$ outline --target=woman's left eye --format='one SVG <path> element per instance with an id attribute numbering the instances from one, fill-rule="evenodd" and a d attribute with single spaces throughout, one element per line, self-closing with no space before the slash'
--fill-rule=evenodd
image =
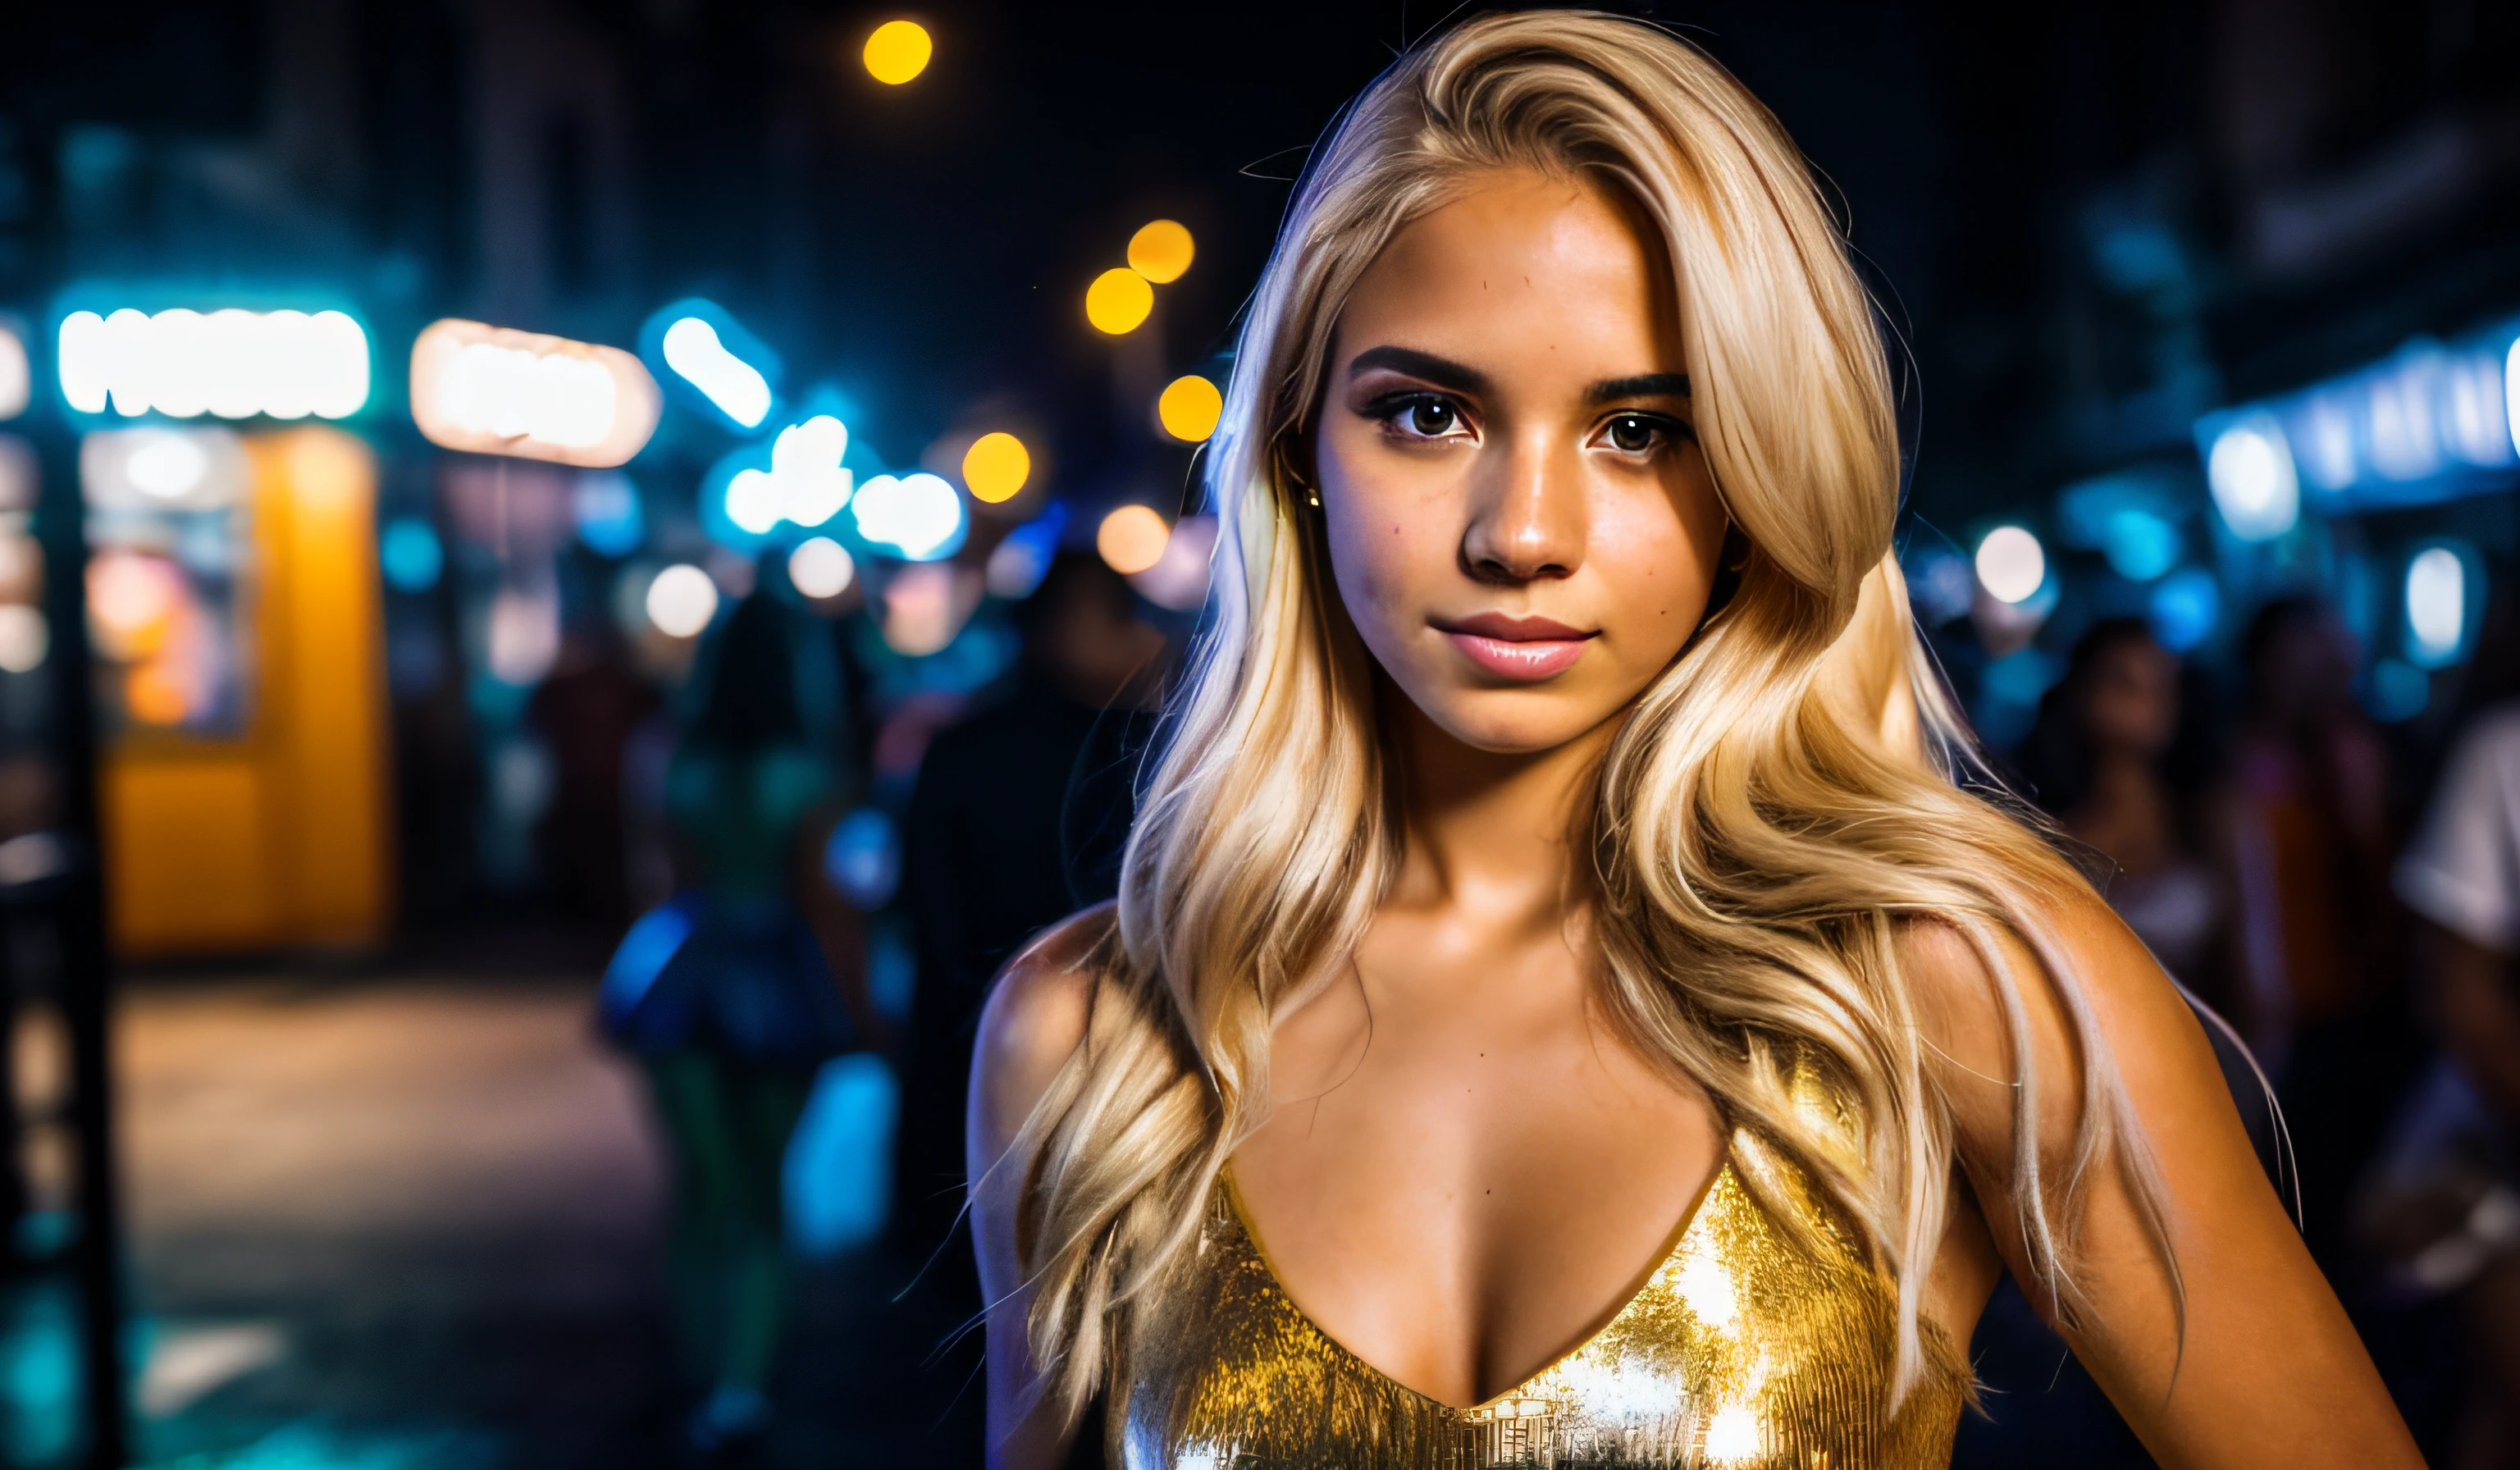
<path id="1" fill-rule="evenodd" d="M 1661 418 L 1631 414 L 1614 416 L 1605 423 L 1604 434 L 1610 445 L 1621 452 L 1633 454 L 1647 452 L 1671 436 L 1671 425 Z"/>

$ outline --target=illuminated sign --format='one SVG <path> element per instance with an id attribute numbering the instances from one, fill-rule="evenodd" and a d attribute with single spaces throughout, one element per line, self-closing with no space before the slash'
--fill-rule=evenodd
<path id="1" fill-rule="evenodd" d="M 643 449 L 656 426 L 661 405 L 657 385 L 636 357 L 620 349 L 449 318 L 433 324 L 421 334 L 411 355 L 411 400 L 414 419 L 428 439 L 447 449 L 513 456 L 593 468 L 619 467 Z"/>
<path id="2" fill-rule="evenodd" d="M 2208 416 L 2197 423 L 2194 433 L 2218 509 L 2231 531 L 2243 540 L 2264 540 L 2290 530 L 2304 507 L 2333 513 L 2432 503 L 2507 483 L 2520 461 L 2520 343 L 2510 328 L 2449 345 L 2419 338 L 2378 364 L 2281 397 Z"/>
<path id="3" fill-rule="evenodd" d="M 65 316 L 59 330 L 59 384 L 66 403 L 75 412 L 134 418 L 153 413 L 172 418 L 344 418 L 364 407 L 371 385 L 367 336 L 357 322 L 340 311 L 163 310 L 152 315 L 127 307 L 104 315 L 83 309 Z"/>

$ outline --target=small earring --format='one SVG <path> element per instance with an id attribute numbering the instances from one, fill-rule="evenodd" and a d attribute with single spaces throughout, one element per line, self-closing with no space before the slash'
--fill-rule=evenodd
<path id="1" fill-rule="evenodd" d="M 1322 503 L 1317 489 L 1308 485 L 1306 489 L 1306 497 L 1308 505 L 1313 509 L 1317 510 L 1321 508 Z"/>

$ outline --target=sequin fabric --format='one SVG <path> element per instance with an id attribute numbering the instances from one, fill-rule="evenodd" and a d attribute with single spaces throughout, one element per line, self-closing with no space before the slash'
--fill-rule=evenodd
<path id="1" fill-rule="evenodd" d="M 1135 1470 L 1468 1470 L 1488 1466 L 1759 1467 L 1763 1470 L 1906 1470 L 1947 1467 L 1968 1378 L 1942 1333 L 1926 1324 L 1927 1374 L 1890 1414 L 1895 1296 L 1795 1172 L 1740 1135 L 1695 1211 L 1642 1285 L 1603 1327 L 1517 1388 L 1470 1409 L 1447 1405 L 1391 1381 L 1316 1328 L 1281 1287 L 1233 1196 L 1230 1180 L 1219 1180 L 1196 1255 L 1148 1321 L 1109 1428 L 1113 1462 Z M 1760 1205 L 1761 1194 L 1799 1214 L 1792 1229 Z M 1744 1170 L 1760 1173 L 1759 1192 L 1745 1184 Z"/>

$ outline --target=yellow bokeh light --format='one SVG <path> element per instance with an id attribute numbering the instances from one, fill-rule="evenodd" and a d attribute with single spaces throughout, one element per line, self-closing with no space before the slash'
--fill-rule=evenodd
<path id="1" fill-rule="evenodd" d="M 975 499 L 990 504 L 1002 503 L 1014 497 L 1027 482 L 1032 465 L 1027 447 L 1010 432 L 996 431 L 982 435 L 969 447 L 961 464 L 966 486 Z"/>
<path id="2" fill-rule="evenodd" d="M 1086 294 L 1086 313 L 1090 324 L 1105 334 L 1119 335 L 1133 331 L 1146 321 L 1153 307 L 1153 290 L 1147 279 L 1131 268 L 1121 267 L 1105 271 L 1091 284 Z"/>
<path id="3" fill-rule="evenodd" d="M 1163 390 L 1157 402 L 1157 417 L 1164 429 L 1176 438 L 1192 443 L 1202 442 L 1214 433 L 1220 421 L 1223 405 L 1221 393 L 1216 385 L 1200 376 L 1189 375 L 1176 379 Z"/>
<path id="4" fill-rule="evenodd" d="M 1173 283 L 1188 271 L 1194 257 L 1194 243 L 1188 229 L 1176 221 L 1160 219 L 1149 223 L 1138 231 L 1129 244 L 1127 257 L 1130 267 L 1150 282 L 1159 285 Z"/>
<path id="5" fill-rule="evenodd" d="M 133 669 L 127 679 L 125 704 L 130 714 L 143 723 L 163 726 L 180 724 L 189 712 L 190 701 L 178 676 L 165 664 L 154 661 Z"/>
<path id="6" fill-rule="evenodd" d="M 862 55 L 866 68 L 878 80 L 888 85 L 901 85 L 914 79 L 925 69 L 932 56 L 933 44 L 928 32 L 918 23 L 897 19 L 879 25 L 868 39 Z"/>
<path id="7" fill-rule="evenodd" d="M 1172 532 L 1160 513 L 1146 506 L 1131 504 L 1120 507 L 1106 514 L 1097 532 L 1097 550 L 1107 564 L 1124 575 L 1133 575 L 1154 566 L 1162 557 Z"/>

